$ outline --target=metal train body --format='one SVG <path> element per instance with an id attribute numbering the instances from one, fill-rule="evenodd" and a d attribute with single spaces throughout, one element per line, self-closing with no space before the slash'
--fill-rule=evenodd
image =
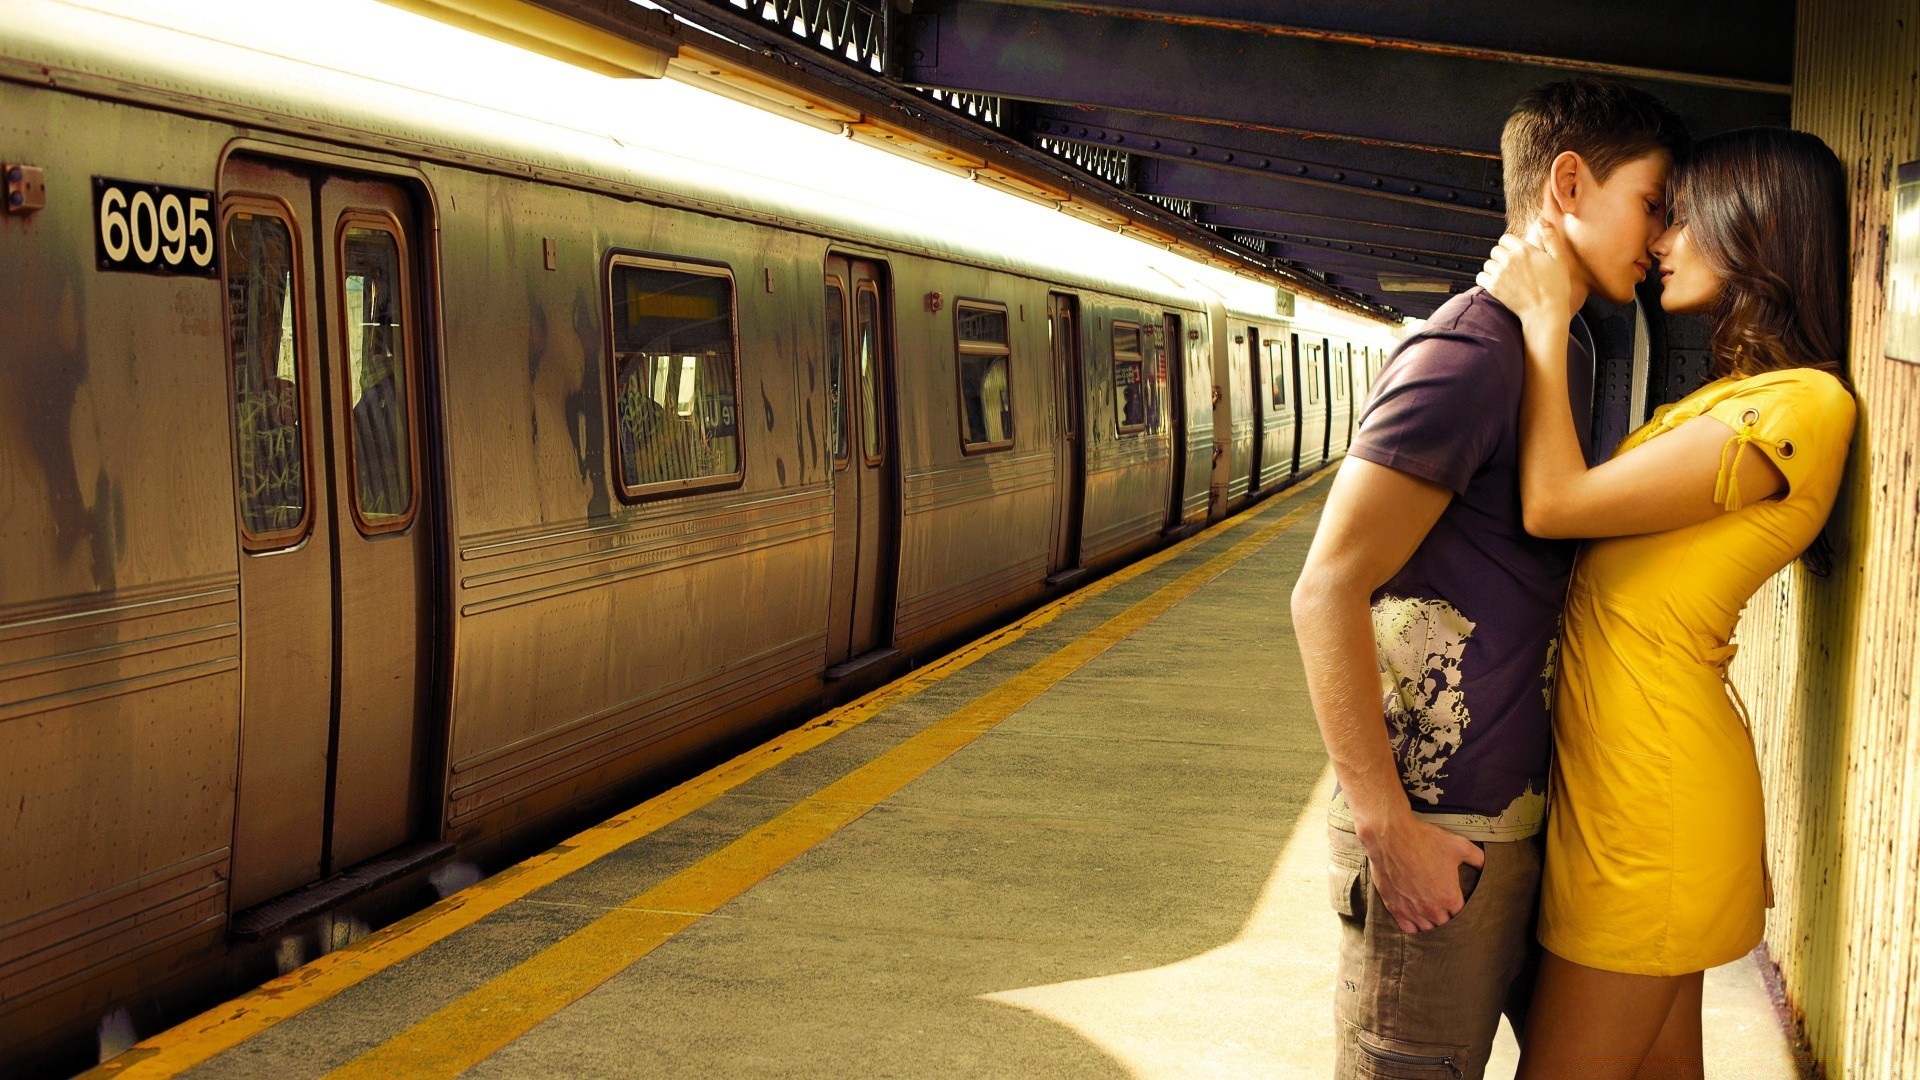
<path id="1" fill-rule="evenodd" d="M 684 144 L 662 150 L 374 79 L 194 27 L 189 34 L 61 3 L 18 4 L 0 33 L 0 159 L 44 170 L 45 208 L 0 220 L 0 799 L 0 1062 L 68 1044 L 118 1003 L 145 1001 L 186 979 L 257 979 L 278 934 L 312 942 L 315 906 L 342 882 L 414 888 L 433 865 L 545 836 L 705 749 L 828 700 L 1336 461 L 1390 337 L 1385 327 L 1231 308 L 1191 262 L 1102 233 L 1081 253 L 1036 241 L 1019 250 L 962 222 L 869 206 L 847 166 L 803 184 L 750 175 Z M 786 122 L 726 102 L 744 137 Z M 980 187 L 934 173 L 930 198 Z M 669 81 L 624 93 L 696 94 Z M 1013 218 L 1039 209 L 993 193 Z"/>

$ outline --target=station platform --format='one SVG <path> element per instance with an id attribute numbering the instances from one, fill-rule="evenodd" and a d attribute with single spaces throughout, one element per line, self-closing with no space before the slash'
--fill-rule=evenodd
<path id="1" fill-rule="evenodd" d="M 1332 780 L 1303 684 L 1287 603 L 1328 486 L 1320 481 L 1278 497 L 1113 575 L 532 858 L 127 1051 L 96 1072 L 111 1076 L 274 1077 L 992 1076 L 1323 1077 L 1331 1074 L 1336 919 L 1327 902 L 1324 807 Z M 1710 973 L 1706 989 L 1709 1077 L 1794 1077 L 1797 1071 L 1754 957 Z M 1511 1077 L 1517 1054 L 1506 1031 L 1489 1076 Z"/>

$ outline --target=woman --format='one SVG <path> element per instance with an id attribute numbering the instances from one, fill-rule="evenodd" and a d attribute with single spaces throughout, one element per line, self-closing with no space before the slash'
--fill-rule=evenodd
<path id="1" fill-rule="evenodd" d="M 1847 224 L 1843 171 L 1831 151 L 1812 135 L 1781 129 L 1749 129 L 1702 140 L 1673 173 L 1671 225 L 1656 243 L 1666 311 L 1712 314 L 1715 379 L 1626 438 L 1610 461 L 1589 470 L 1576 441 L 1565 375 L 1570 286 L 1550 222 L 1533 245 L 1505 237 L 1479 280 L 1523 321 L 1529 358 L 1522 410 L 1522 500 L 1528 530 L 1542 536 L 1592 538 L 1576 564 L 1565 611 L 1554 713 L 1555 748 L 1538 936 L 1546 951 L 1525 1033 L 1521 1077 L 1633 1076 L 1643 1063 L 1664 1076 L 1702 1076 L 1700 1003 L 1704 970 L 1742 957 L 1760 941 L 1771 896 L 1760 780 L 1750 734 L 1725 682 L 1737 616 L 1757 587 L 1795 558 L 1825 552 L 1818 539 L 1837 494 L 1854 424 L 1855 404 L 1840 374 L 1847 343 Z"/>

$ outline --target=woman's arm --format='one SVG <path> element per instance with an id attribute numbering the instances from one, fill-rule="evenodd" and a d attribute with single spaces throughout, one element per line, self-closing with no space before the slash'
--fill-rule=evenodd
<path id="1" fill-rule="evenodd" d="M 1567 384 L 1567 326 L 1571 318 L 1566 272 L 1558 255 L 1504 236 L 1480 282 L 1522 319 L 1527 360 L 1521 412 L 1521 491 L 1524 526 L 1530 533 L 1547 538 L 1594 538 L 1659 532 L 1707 521 L 1725 510 L 1715 490 L 1727 453 L 1738 453 L 1735 477 L 1742 500 L 1750 504 L 1784 492 L 1787 481 L 1764 452 L 1745 452 L 1732 442 L 1737 434 L 1717 417 L 1701 416 L 1590 470 L 1579 445 Z M 1543 237 L 1557 250 L 1558 246 L 1550 232 Z"/>

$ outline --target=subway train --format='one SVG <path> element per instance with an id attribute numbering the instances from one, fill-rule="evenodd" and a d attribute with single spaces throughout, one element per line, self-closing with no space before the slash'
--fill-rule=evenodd
<path id="1" fill-rule="evenodd" d="M 0 867 L 0 1062 L 63 1061 L 119 1009 L 139 1030 L 328 948 L 329 914 L 421 894 L 436 868 L 527 849 L 732 741 L 794 719 L 1338 461 L 1396 332 L 1061 213 L 673 81 L 611 81 L 364 1 L 271 15 L 236 3 L 119 5 L 21 0 L 0 25 L 0 297 Z"/>

